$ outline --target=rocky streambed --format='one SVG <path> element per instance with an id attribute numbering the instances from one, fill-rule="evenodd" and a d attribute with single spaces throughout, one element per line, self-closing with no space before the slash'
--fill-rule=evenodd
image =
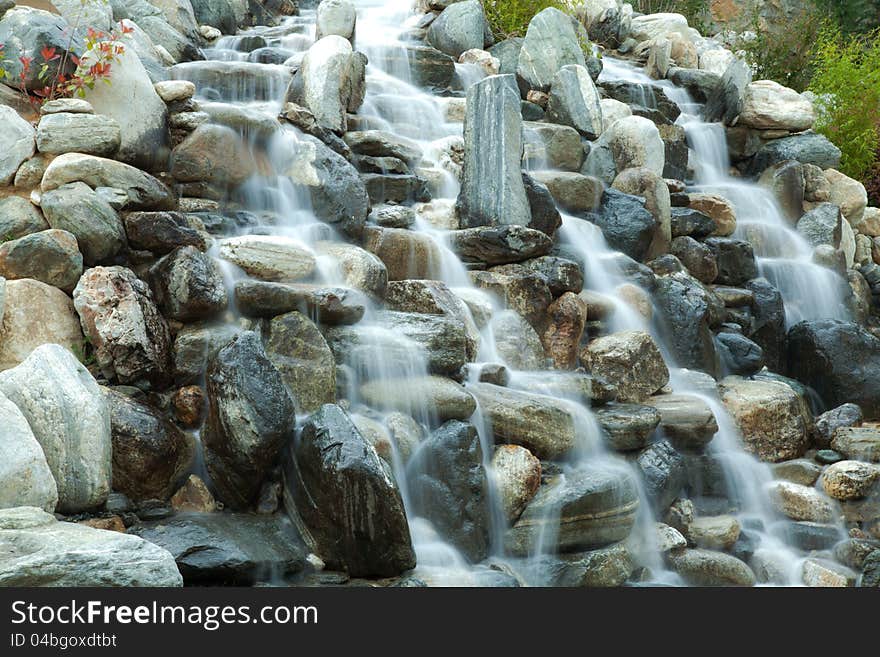
<path id="1" fill-rule="evenodd" d="M 880 210 L 868 207 L 864 186 L 838 172 L 840 151 L 813 131 L 811 100 L 770 81 L 753 81 L 746 64 L 675 14 L 639 15 L 617 0 L 585 1 L 574 18 L 551 8 L 535 15 L 524 37 L 496 41 L 477 0 L 254 2 L 115 2 L 90 8 L 85 22 L 102 31 L 123 20 L 127 33 L 109 85 L 32 107 L 14 87 L 0 85 L 0 276 L 0 415 L 0 583 L 8 585 L 450 585 L 489 586 L 751 585 L 876 586 L 880 580 Z M 0 39 L 11 62 L 46 46 L 81 54 L 81 42 L 51 35 L 82 28 L 79 3 L 57 3 L 59 15 L 0 2 Z"/>

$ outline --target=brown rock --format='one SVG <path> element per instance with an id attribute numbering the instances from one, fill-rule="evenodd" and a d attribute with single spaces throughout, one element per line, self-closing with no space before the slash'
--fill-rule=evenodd
<path id="1" fill-rule="evenodd" d="M 211 513 L 217 510 L 217 504 L 214 498 L 201 478 L 191 474 L 187 480 L 177 491 L 171 498 L 171 505 L 174 510 L 178 512 L 188 512 Z"/>
<path id="2" fill-rule="evenodd" d="M 176 419 L 185 427 L 194 429 L 199 427 L 203 422 L 206 406 L 206 397 L 204 391 L 198 386 L 192 385 L 178 389 L 172 396 L 172 405 L 174 409 Z"/>
<path id="3" fill-rule="evenodd" d="M 548 313 L 550 320 L 547 328 L 542 335 L 542 341 L 546 353 L 553 361 L 556 368 L 571 370 L 577 366 L 578 350 L 587 320 L 587 305 L 579 296 L 571 292 L 566 292 L 549 306 Z"/>

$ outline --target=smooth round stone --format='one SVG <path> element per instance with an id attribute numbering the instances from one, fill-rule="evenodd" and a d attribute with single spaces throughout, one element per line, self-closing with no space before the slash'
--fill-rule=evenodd
<path id="1" fill-rule="evenodd" d="M 645 447 L 661 419 L 660 413 L 653 407 L 634 404 L 612 404 L 595 411 L 596 418 L 604 430 L 606 440 L 612 448 L 618 451 L 631 451 Z"/>
<path id="2" fill-rule="evenodd" d="M 830 465 L 844 460 L 844 456 L 833 450 L 827 449 L 829 450 L 821 450 L 817 451 L 814 458 L 819 463 L 826 465 Z"/>
<path id="3" fill-rule="evenodd" d="M 639 502 L 635 483 L 631 476 L 622 470 L 603 470 L 593 469 L 568 473 L 542 486 L 516 523 L 507 533 L 505 543 L 511 553 L 521 556 L 530 554 L 539 547 L 539 541 L 549 535 L 556 534 L 556 546 L 542 546 L 550 551 L 569 552 L 600 547 L 626 539 L 633 527 Z"/>
<path id="4" fill-rule="evenodd" d="M 46 102 L 40 108 L 40 114 L 45 115 L 61 113 L 76 113 L 93 114 L 94 110 L 91 104 L 87 100 L 76 98 L 63 98 Z"/>
<path id="5" fill-rule="evenodd" d="M 785 528 L 785 537 L 787 542 L 797 548 L 805 551 L 826 550 L 831 548 L 844 538 L 840 529 L 834 525 L 804 521 L 788 523 Z"/>

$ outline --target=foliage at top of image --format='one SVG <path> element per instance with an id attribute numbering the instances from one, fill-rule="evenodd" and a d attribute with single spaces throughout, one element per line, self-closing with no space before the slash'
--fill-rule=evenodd
<path id="1" fill-rule="evenodd" d="M 483 0 L 484 10 L 491 29 L 497 38 L 503 39 L 525 35 L 530 21 L 539 12 L 548 8 L 555 8 L 568 13 L 572 13 L 574 3 L 570 0 Z"/>
<path id="2" fill-rule="evenodd" d="M 816 131 L 823 133 L 842 150 L 841 171 L 854 178 L 863 179 L 875 166 L 880 145 L 880 28 L 864 35 L 845 35 L 837 28 L 825 27 L 818 36 L 813 52 L 813 74 L 808 89 L 818 96 L 815 104 L 817 111 Z"/>
<path id="3" fill-rule="evenodd" d="M 667 13 L 677 13 L 683 15 L 688 20 L 688 24 L 705 35 L 709 32 L 708 22 L 711 17 L 709 0 L 633 0 L 631 3 L 635 11 L 644 14 Z"/>

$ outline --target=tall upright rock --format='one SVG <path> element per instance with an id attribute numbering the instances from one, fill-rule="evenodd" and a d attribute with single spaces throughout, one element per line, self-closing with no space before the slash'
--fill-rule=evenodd
<path id="1" fill-rule="evenodd" d="M 522 177 L 521 162 L 523 147 L 523 132 L 519 93 L 514 76 L 510 75 L 489 76 L 468 90 L 464 130 L 465 151 L 462 175 L 462 185 L 458 200 L 458 209 L 462 227 L 471 227 L 500 224 L 528 225 L 531 220 L 530 207 Z"/>

